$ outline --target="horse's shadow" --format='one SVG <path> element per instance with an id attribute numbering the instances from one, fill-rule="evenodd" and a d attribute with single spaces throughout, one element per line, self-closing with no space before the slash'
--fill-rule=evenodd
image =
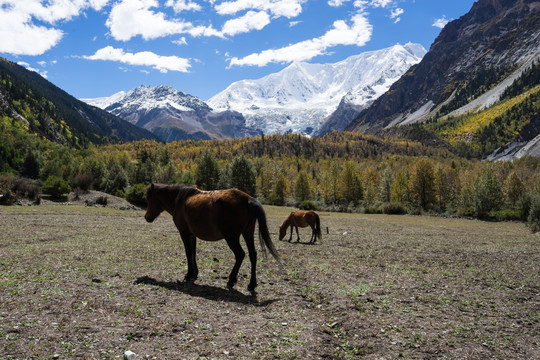
<path id="1" fill-rule="evenodd" d="M 160 281 L 148 276 L 143 276 L 138 278 L 134 282 L 135 285 L 142 284 L 156 286 L 171 290 L 178 291 L 191 296 L 199 297 L 214 301 L 220 301 L 233 302 L 252 305 L 255 306 L 268 306 L 276 300 L 271 300 L 259 301 L 256 295 L 246 295 L 234 289 L 226 289 L 208 285 L 200 285 L 193 282 L 169 281 Z"/>

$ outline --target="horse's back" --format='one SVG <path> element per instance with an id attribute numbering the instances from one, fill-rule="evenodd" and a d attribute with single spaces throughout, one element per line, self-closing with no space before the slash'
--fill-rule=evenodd
<path id="1" fill-rule="evenodd" d="M 199 238 L 212 241 L 221 239 L 231 234 L 240 234 L 249 226 L 255 223 L 255 216 L 250 210 L 249 204 L 250 196 L 242 191 L 235 189 L 227 189 L 229 190 L 205 191 L 201 191 L 191 196 L 185 201 L 183 215 L 187 225 L 192 233 Z"/>

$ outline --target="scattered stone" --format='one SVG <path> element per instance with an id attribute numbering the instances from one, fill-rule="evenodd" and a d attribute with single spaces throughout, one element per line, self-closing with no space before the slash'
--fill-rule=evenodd
<path id="1" fill-rule="evenodd" d="M 124 353 L 124 360 L 134 360 L 138 359 L 138 355 L 137 354 L 129 350 Z"/>

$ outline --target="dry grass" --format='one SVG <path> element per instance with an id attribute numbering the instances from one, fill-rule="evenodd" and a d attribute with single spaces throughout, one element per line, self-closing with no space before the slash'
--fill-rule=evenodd
<path id="1" fill-rule="evenodd" d="M 271 207 L 266 208 L 274 243 L 287 263 L 287 270 L 281 270 L 272 258 L 259 261 L 259 296 L 253 299 L 247 292 L 249 261 L 244 262 L 236 292 L 226 290 L 226 278 L 233 264 L 232 254 L 224 242 L 198 242 L 199 280 L 194 284 L 178 283 L 186 271 L 185 252 L 169 215 L 163 215 L 153 224 L 145 223 L 141 212 L 59 205 L 32 207 L 1 207 L 0 213 L 0 359 L 93 358 L 119 358 L 129 349 L 144 358 L 168 359 L 199 358 L 364 358 L 531 359 L 540 357 L 540 239 L 519 223 L 494 223 L 466 220 L 408 216 L 363 215 L 322 213 L 323 242 L 314 246 L 277 241 L 277 228 L 291 209 Z M 309 240 L 309 230 L 301 229 L 302 240 Z"/>

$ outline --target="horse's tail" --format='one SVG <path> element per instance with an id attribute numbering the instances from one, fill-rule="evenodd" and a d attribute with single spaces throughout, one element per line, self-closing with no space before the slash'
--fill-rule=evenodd
<path id="1" fill-rule="evenodd" d="M 266 219 L 266 215 L 262 206 L 260 202 L 254 198 L 250 198 L 248 202 L 249 205 L 254 212 L 258 221 L 259 231 L 259 238 L 262 250 L 266 257 L 265 247 L 267 247 L 272 255 L 280 265 L 284 265 L 283 261 L 277 252 L 271 239 Z"/>
<path id="2" fill-rule="evenodd" d="M 319 215 L 315 213 L 315 238 L 321 240 L 322 238 L 320 223 L 320 219 Z"/>

